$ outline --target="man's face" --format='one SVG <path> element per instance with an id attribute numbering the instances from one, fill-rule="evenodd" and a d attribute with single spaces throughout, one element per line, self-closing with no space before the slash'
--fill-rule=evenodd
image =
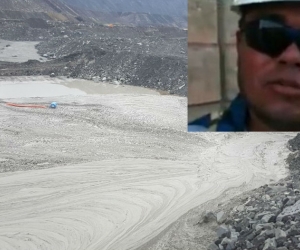
<path id="1" fill-rule="evenodd" d="M 261 123 L 267 130 L 280 131 L 292 131 L 296 130 L 300 131 L 300 51 L 295 43 L 291 44 L 284 50 L 279 55 L 271 56 L 250 47 L 246 41 L 244 32 L 238 31 L 237 36 L 238 66 L 239 66 L 238 78 L 241 92 L 245 97 L 249 103 L 251 119 L 255 119 Z M 269 4 L 257 9 L 253 9 L 247 13 L 245 19 L 246 23 L 269 15 L 276 16 L 283 20 L 282 23 L 290 27 L 295 28 L 300 30 L 300 4 L 294 3 L 295 4 L 288 3 L 284 4 Z M 274 39 L 273 43 L 278 43 L 280 39 Z"/>

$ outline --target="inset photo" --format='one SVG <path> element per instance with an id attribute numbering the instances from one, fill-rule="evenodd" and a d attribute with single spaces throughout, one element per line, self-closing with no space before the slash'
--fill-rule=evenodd
<path id="1" fill-rule="evenodd" d="M 235 0 L 231 1 L 225 0 L 188 0 L 188 7 L 188 132 L 279 132 L 300 131 L 300 21 L 299 17 L 300 1 L 260 0 Z"/>

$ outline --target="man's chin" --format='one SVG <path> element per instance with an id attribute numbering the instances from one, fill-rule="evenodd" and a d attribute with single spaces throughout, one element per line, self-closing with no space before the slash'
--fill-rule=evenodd
<path id="1" fill-rule="evenodd" d="M 274 131 L 300 131 L 300 109 L 293 112 L 290 108 L 289 110 L 283 109 L 274 109 L 274 107 L 267 109 L 256 108 L 252 107 L 253 113 L 260 121 L 266 125 L 271 129 Z"/>

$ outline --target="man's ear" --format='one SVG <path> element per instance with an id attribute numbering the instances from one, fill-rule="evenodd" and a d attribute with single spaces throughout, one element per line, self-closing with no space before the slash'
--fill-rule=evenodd
<path id="1" fill-rule="evenodd" d="M 236 33 L 236 47 L 238 53 L 242 40 L 242 32 L 239 30 L 237 30 Z"/>
<path id="2" fill-rule="evenodd" d="M 242 38 L 242 36 L 241 32 L 242 34 L 241 30 L 237 30 L 236 33 L 236 43 L 239 44 L 240 43 Z"/>

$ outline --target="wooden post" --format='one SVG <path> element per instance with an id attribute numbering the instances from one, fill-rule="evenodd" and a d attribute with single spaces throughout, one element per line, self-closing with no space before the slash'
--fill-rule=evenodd
<path id="1" fill-rule="evenodd" d="M 226 41 L 225 36 L 226 36 L 225 25 L 225 2 L 223 1 L 229 1 L 227 0 L 216 0 L 217 6 L 217 34 L 218 38 L 219 54 L 219 60 L 220 80 L 220 84 L 221 106 L 221 111 L 225 110 L 226 108 L 227 99 L 226 92 L 227 83 L 226 74 L 226 44 L 225 46 Z"/>

